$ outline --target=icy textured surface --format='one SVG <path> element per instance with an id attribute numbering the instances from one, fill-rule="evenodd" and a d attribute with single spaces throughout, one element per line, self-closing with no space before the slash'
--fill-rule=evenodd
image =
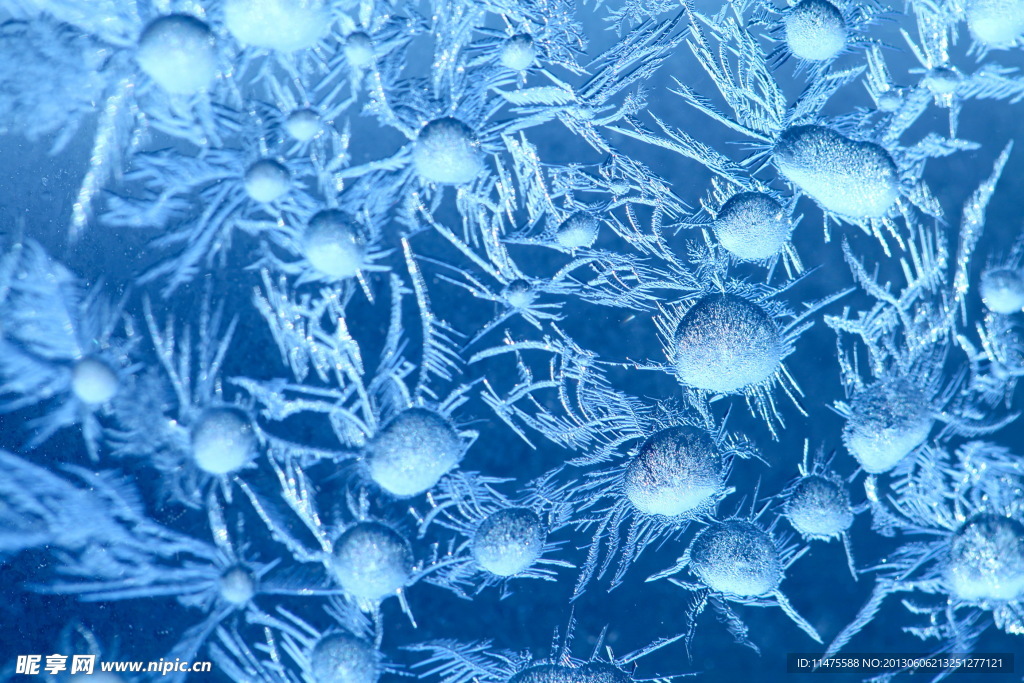
<path id="1" fill-rule="evenodd" d="M 951 590 L 960 599 L 968 601 L 1014 601 L 1024 596 L 1024 525 L 1015 519 L 988 514 L 982 514 L 966 521 L 953 535 L 950 545 L 946 571 Z"/>
<path id="2" fill-rule="evenodd" d="M 804 125 L 790 127 L 782 132 L 772 149 L 772 159 L 782 175 L 829 211 L 855 219 L 866 219 L 884 217 L 891 209 L 899 195 L 899 177 L 897 167 L 886 150 L 875 143 L 855 141 L 825 126 Z"/>
<path id="3" fill-rule="evenodd" d="M 795 56 L 812 61 L 822 61 L 832 59 L 846 46 L 847 34 L 847 27 L 841 11 L 834 5 L 826 0 L 802 0 L 785 15 L 785 37 L 787 45 Z"/>
<path id="4" fill-rule="evenodd" d="M 404 411 L 383 427 L 367 448 L 368 465 L 371 477 L 381 488 L 396 496 L 410 496 L 422 493 L 434 486 L 440 478 L 460 462 L 464 453 L 464 446 L 452 425 L 440 414 L 425 409 L 413 408 Z"/>
<path id="5" fill-rule="evenodd" d="M 310 654 L 310 672 L 315 683 L 373 683 L 379 679 L 379 669 L 378 654 L 370 644 L 358 638 L 342 633 L 336 633 L 325 636 L 318 641 Z"/>
<path id="6" fill-rule="evenodd" d="M 811 475 L 800 480 L 786 499 L 785 510 L 786 515 L 793 527 L 802 534 L 813 537 L 834 537 L 846 531 L 852 525 L 854 517 L 850 504 L 849 495 L 835 482 L 818 475 Z"/>
<path id="7" fill-rule="evenodd" d="M 875 474 L 888 471 L 894 467 L 912 451 L 924 442 L 931 430 L 934 420 L 922 389 L 904 380 L 878 382 L 867 386 L 855 394 L 851 402 L 851 415 L 843 431 L 843 441 L 847 448 L 866 472 Z"/>
<path id="8" fill-rule="evenodd" d="M 713 224 L 714 233 L 724 248 L 738 258 L 749 260 L 767 259 L 778 254 L 789 239 L 794 228 L 780 203 L 770 196 L 762 193 L 740 193 L 731 197 L 722 207 Z"/>
<path id="9" fill-rule="evenodd" d="M 173 14 L 153 20 L 140 35 L 135 57 L 140 68 L 168 93 L 179 95 L 192 95 L 209 89 L 218 72 L 217 55 L 213 33 L 205 23 L 194 17 L 182 14 Z"/>
<path id="10" fill-rule="evenodd" d="M 783 578 L 783 570 L 778 551 L 769 535 L 752 523 L 741 520 L 729 520 L 713 524 L 695 537 L 689 550 L 693 572 L 712 590 L 741 597 L 755 597 L 768 594 L 777 589 Z"/>
<path id="11" fill-rule="evenodd" d="M 778 370 L 782 355 L 781 333 L 776 324 L 757 304 L 733 294 L 716 294 L 703 297 L 687 311 L 679 323 L 674 334 L 675 367 L 680 381 L 689 386 L 714 392 L 731 393 L 766 380 Z"/>
<path id="12" fill-rule="evenodd" d="M 646 440 L 628 465 L 624 481 L 625 492 L 632 504 L 642 512 L 654 515 L 677 516 L 701 507 L 723 488 L 725 462 L 717 446 L 707 433 L 691 427 L 675 427 L 657 432 Z"/>
<path id="13" fill-rule="evenodd" d="M 406 586 L 410 579 L 413 563 L 413 554 L 409 542 L 389 527 L 375 522 L 360 522 L 345 531 L 337 540 L 331 562 L 332 569 L 343 590 L 349 595 L 359 600 L 378 601 L 395 593 Z"/>
<path id="14" fill-rule="evenodd" d="M 478 528 L 472 540 L 472 552 L 475 559 L 484 569 L 498 576 L 514 576 L 527 568 L 540 556 L 546 536 L 541 519 L 531 510 L 524 508 L 512 508 L 504 510 L 500 510 L 488 516 Z"/>
<path id="15" fill-rule="evenodd" d="M 231 408 L 211 408 L 204 411 L 191 431 L 192 455 L 197 465 L 203 470 L 212 474 L 225 474 L 237 471 L 256 456 L 256 440 L 251 423 L 241 411 Z"/>
<path id="16" fill-rule="evenodd" d="M 483 169 L 483 162 L 479 144 L 474 134 L 466 124 L 456 118 L 440 118 L 427 123 L 419 132 L 413 148 L 413 163 L 420 176 L 427 181 L 450 185 L 459 185 L 471 182 Z"/>

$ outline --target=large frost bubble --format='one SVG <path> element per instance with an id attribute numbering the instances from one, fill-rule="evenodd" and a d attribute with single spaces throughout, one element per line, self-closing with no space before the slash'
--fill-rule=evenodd
<path id="1" fill-rule="evenodd" d="M 271 159 L 260 159 L 249 166 L 245 173 L 243 182 L 247 194 L 255 201 L 262 203 L 270 203 L 284 196 L 291 188 L 291 178 L 288 169 L 278 161 Z"/>
<path id="2" fill-rule="evenodd" d="M 331 25 L 330 10 L 324 0 L 226 0 L 224 7 L 225 25 L 234 38 L 244 45 L 284 52 L 290 52 L 310 48 L 327 35 Z"/>
<path id="3" fill-rule="evenodd" d="M 350 67 L 357 69 L 362 69 L 367 68 L 373 65 L 376 59 L 375 48 L 371 37 L 363 31 L 357 31 L 346 36 L 343 46 L 343 52 Z"/>
<path id="4" fill-rule="evenodd" d="M 336 542 L 331 565 L 342 588 L 350 597 L 370 602 L 376 602 L 396 593 L 410 582 L 414 561 L 412 549 L 408 541 L 391 528 L 376 522 L 360 522 L 345 531 Z"/>
<path id="5" fill-rule="evenodd" d="M 246 569 L 242 567 L 235 567 L 230 569 L 221 576 L 219 582 L 219 590 L 221 598 L 226 602 L 237 607 L 243 606 L 249 602 L 256 592 L 256 583 L 252 574 Z"/>
<path id="6" fill-rule="evenodd" d="M 501 65 L 513 71 L 522 72 L 527 70 L 534 64 L 536 57 L 536 47 L 533 39 L 529 34 L 521 33 L 508 38 L 501 47 L 499 58 Z"/>
<path id="7" fill-rule="evenodd" d="M 322 127 L 320 116 L 316 111 L 308 108 L 296 110 L 290 113 L 285 120 L 283 126 L 286 133 L 294 140 L 301 142 L 308 142 L 320 134 Z"/>
<path id="8" fill-rule="evenodd" d="M 811 475 L 801 479 L 793 488 L 785 504 L 785 514 L 794 528 L 804 536 L 819 538 L 833 538 L 847 531 L 853 523 L 854 517 L 848 494 L 840 483 L 819 475 Z"/>
<path id="9" fill-rule="evenodd" d="M 304 255 L 311 266 L 324 275 L 337 279 L 353 277 L 360 271 L 364 264 L 366 252 L 366 246 L 359 229 L 348 220 L 342 212 L 331 209 L 318 212 L 310 220 L 303 236 L 302 245 Z"/>
<path id="10" fill-rule="evenodd" d="M 375 683 L 380 675 L 380 665 L 378 653 L 371 643 L 342 632 L 326 634 L 314 646 L 309 656 L 309 673 L 315 683 Z"/>
<path id="11" fill-rule="evenodd" d="M 834 5 L 826 0 L 802 0 L 787 13 L 784 20 L 785 40 L 791 52 L 798 57 L 811 61 L 826 61 L 834 58 L 845 48 L 847 39 L 847 27 L 842 12 Z"/>
<path id="12" fill-rule="evenodd" d="M 191 430 L 192 455 L 197 465 L 204 471 L 211 474 L 225 474 L 237 471 L 246 465 L 255 457 L 257 449 L 257 441 L 251 421 L 240 409 L 227 407 L 206 409 Z"/>
<path id="13" fill-rule="evenodd" d="M 993 312 L 1001 314 L 1009 314 L 1024 311 L 1024 271 L 1013 268 L 996 268 L 984 272 L 981 277 L 980 290 L 982 300 L 986 307 Z"/>
<path id="14" fill-rule="evenodd" d="M 181 95 L 193 95 L 207 90 L 218 74 L 218 61 L 213 33 L 204 22 L 192 16 L 183 14 L 172 14 L 155 19 L 143 31 L 139 39 L 135 59 L 139 66 L 157 85 L 170 94 Z"/>
<path id="15" fill-rule="evenodd" d="M 743 520 L 727 520 L 710 526 L 695 537 L 689 549 L 691 570 L 712 590 L 740 597 L 755 597 L 767 595 L 777 589 L 783 578 L 783 567 L 778 551 L 770 535 L 750 522 Z"/>
<path id="16" fill-rule="evenodd" d="M 875 474 L 887 472 L 926 440 L 934 422 L 931 407 L 923 391 L 905 379 L 874 382 L 856 391 L 850 403 L 850 415 L 844 428 L 842 436 L 845 445 L 866 473 Z"/>
<path id="17" fill-rule="evenodd" d="M 757 192 L 744 192 L 735 195 L 725 202 L 712 226 L 714 233 L 723 247 L 736 257 L 745 260 L 763 260 L 777 255 L 788 241 L 793 230 L 793 225 L 789 220 L 784 207 L 770 195 Z"/>
<path id="18" fill-rule="evenodd" d="M 446 117 L 433 120 L 425 125 L 420 131 L 413 148 L 413 164 L 417 173 L 427 181 L 450 185 L 459 185 L 469 183 L 479 175 L 484 167 L 480 145 L 473 131 L 463 122 L 454 118 Z"/>
<path id="19" fill-rule="evenodd" d="M 539 516 L 528 508 L 508 508 L 492 513 L 480 525 L 473 536 L 471 544 L 471 551 L 476 562 L 484 569 L 494 575 L 505 577 L 517 575 L 531 566 L 540 556 L 543 550 L 546 535 L 543 523 Z"/>
<path id="20" fill-rule="evenodd" d="M 731 294 L 712 294 L 704 297 L 691 307 L 681 319 L 674 333 L 674 362 L 678 378 L 682 383 L 699 389 L 721 393 L 732 393 L 767 380 L 778 370 L 782 359 L 784 346 L 778 325 L 760 306 L 740 296 Z"/>
<path id="21" fill-rule="evenodd" d="M 71 387 L 73 392 L 77 398 L 87 405 L 99 405 L 110 401 L 118 392 L 120 385 L 116 372 L 106 363 L 94 357 L 85 357 L 76 362 L 72 370 Z"/>
<path id="22" fill-rule="evenodd" d="M 624 479 L 624 490 L 631 503 L 643 513 L 673 517 L 699 509 L 710 501 L 724 486 L 725 462 L 714 442 L 704 430 L 686 426 L 662 429 L 647 439 L 627 466 Z"/>
<path id="23" fill-rule="evenodd" d="M 1024 524 L 1014 519 L 984 512 L 968 520 L 953 534 L 950 544 L 946 575 L 949 588 L 956 597 L 966 601 L 1014 601 L 1024 598 Z"/>
<path id="24" fill-rule="evenodd" d="M 989 48 L 1006 48 L 1016 43 L 1024 33 L 1024 0 L 969 0 L 966 4 L 966 17 L 969 31 L 976 41 Z"/>
<path id="25" fill-rule="evenodd" d="M 405 497 L 418 495 L 432 488 L 442 476 L 461 462 L 465 450 L 461 439 L 451 423 L 438 413 L 422 408 L 411 408 L 402 412 L 389 422 L 367 446 L 367 462 L 371 479 L 384 490 L 396 496 Z"/>
<path id="26" fill-rule="evenodd" d="M 563 248 L 571 250 L 591 247 L 597 240 L 599 229 L 599 222 L 593 215 L 585 211 L 577 211 L 572 214 L 559 225 L 554 234 L 554 238 L 557 244 Z"/>
<path id="27" fill-rule="evenodd" d="M 772 150 L 772 158 L 781 174 L 827 210 L 854 219 L 882 218 L 886 215 L 899 197 L 899 174 L 895 162 L 884 148 L 874 143 L 855 141 L 827 127 L 815 125 L 791 126 L 780 134 Z"/>

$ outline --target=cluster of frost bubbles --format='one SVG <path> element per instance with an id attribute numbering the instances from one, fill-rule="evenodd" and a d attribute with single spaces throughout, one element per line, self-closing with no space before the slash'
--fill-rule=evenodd
<path id="1" fill-rule="evenodd" d="M 779 326 L 761 306 L 739 295 L 726 293 L 707 295 L 699 300 L 687 310 L 676 327 L 674 338 L 675 368 L 677 376 L 683 384 L 700 389 L 724 394 L 738 392 L 747 387 L 765 382 L 776 374 L 784 355 L 785 346 Z"/>

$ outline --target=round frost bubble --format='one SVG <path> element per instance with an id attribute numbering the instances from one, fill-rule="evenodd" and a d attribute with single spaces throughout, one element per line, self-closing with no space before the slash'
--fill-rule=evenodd
<path id="1" fill-rule="evenodd" d="M 191 442 L 193 458 L 198 466 L 204 471 L 211 474 L 225 474 L 237 471 L 249 463 L 255 456 L 257 448 L 257 441 L 251 421 L 242 411 L 234 408 L 210 408 L 203 412 L 191 432 Z"/>
<path id="2" fill-rule="evenodd" d="M 982 300 L 986 307 L 994 313 L 1005 314 L 1011 314 L 1024 310 L 1024 271 L 1011 268 L 997 268 L 985 271 L 981 276 L 980 291 Z"/>
<path id="3" fill-rule="evenodd" d="M 634 507 L 646 514 L 674 517 L 698 509 L 722 490 L 725 473 L 725 462 L 714 442 L 705 431 L 686 426 L 663 429 L 647 439 L 629 463 L 624 476 L 624 492 Z"/>
<path id="4" fill-rule="evenodd" d="M 791 524 L 799 533 L 805 536 L 820 538 L 833 538 L 847 531 L 852 524 L 854 518 L 848 494 L 840 483 L 819 475 L 810 475 L 799 480 L 793 488 L 785 504 L 785 513 Z"/>
<path id="5" fill-rule="evenodd" d="M 315 138 L 321 132 L 322 126 L 319 114 L 313 110 L 308 108 L 293 111 L 287 117 L 284 122 L 284 131 L 294 140 L 300 142 L 308 142 Z"/>
<path id="6" fill-rule="evenodd" d="M 791 52 L 798 57 L 810 61 L 826 61 L 834 58 L 845 48 L 848 36 L 846 23 L 842 13 L 836 6 L 825 0 L 802 0 L 787 13 L 784 19 L 785 40 Z"/>
<path id="7" fill-rule="evenodd" d="M 1024 33 L 1024 0 L 968 0 L 965 7 L 968 28 L 974 40 L 989 48 L 1006 48 L 1016 43 Z"/>
<path id="8" fill-rule="evenodd" d="M 353 68 L 360 69 L 367 68 L 373 65 L 376 59 L 374 47 L 371 37 L 364 32 L 353 32 L 345 38 L 342 49 L 348 63 Z"/>
<path id="9" fill-rule="evenodd" d="M 501 65 L 513 71 L 520 72 L 526 71 L 534 64 L 536 57 L 536 49 L 533 38 L 529 34 L 521 33 L 508 38 L 501 47 L 499 57 Z"/>
<path id="10" fill-rule="evenodd" d="M 691 570 L 713 591 L 741 597 L 754 597 L 766 595 L 776 590 L 783 579 L 783 569 L 777 548 L 769 534 L 751 523 L 743 520 L 730 520 L 716 523 L 704 530 L 694 538 L 689 549 Z"/>
<path id="11" fill-rule="evenodd" d="M 135 59 L 141 69 L 163 90 L 173 95 L 193 95 L 207 90 L 218 74 L 217 54 L 214 37 L 207 24 L 192 16 L 183 14 L 172 14 L 153 20 L 143 31 L 139 39 Z"/>
<path id="12" fill-rule="evenodd" d="M 118 391 L 120 386 L 119 378 L 113 368 L 103 361 L 93 357 L 85 357 L 76 362 L 72 370 L 71 385 L 72 391 L 77 398 L 87 405 L 99 405 L 107 402 L 114 398 Z"/>
<path id="13" fill-rule="evenodd" d="M 220 597 L 231 605 L 242 606 L 248 603 L 255 593 L 255 582 L 251 573 L 240 567 L 236 567 L 229 570 L 222 575 L 219 582 Z"/>
<path id="14" fill-rule="evenodd" d="M 678 378 L 683 384 L 704 390 L 720 393 L 732 393 L 764 381 L 773 376 L 780 366 L 784 348 L 780 331 L 774 320 L 758 305 L 740 296 L 731 294 L 716 294 L 706 296 L 693 305 L 680 320 L 674 335 L 674 362 Z"/>
<path id="15" fill-rule="evenodd" d="M 386 491 L 396 496 L 407 497 L 421 494 L 433 487 L 443 475 L 459 464 L 464 454 L 464 444 L 451 423 L 438 413 L 422 408 L 411 408 L 402 412 L 386 425 L 367 447 L 367 460 L 370 476 L 376 484 Z"/>
<path id="16" fill-rule="evenodd" d="M 856 459 L 864 471 L 870 474 L 877 474 L 889 471 L 927 439 L 934 422 L 931 407 L 923 391 L 908 381 L 900 379 L 872 383 L 855 392 L 850 403 L 850 416 L 845 424 L 842 436 L 846 448 Z"/>
<path id="17" fill-rule="evenodd" d="M 874 143 L 855 141 L 827 127 L 815 125 L 801 125 L 788 128 L 780 134 L 772 149 L 772 159 L 782 175 L 827 210 L 854 219 L 880 218 L 886 215 L 899 197 L 900 186 L 898 169 L 892 158 L 884 148 Z"/>
<path id="18" fill-rule="evenodd" d="M 371 643 L 345 633 L 338 632 L 325 635 L 315 644 L 309 656 L 309 673 L 315 683 L 375 683 L 380 675 L 380 663 L 378 653 Z"/>
<path id="19" fill-rule="evenodd" d="M 503 577 L 514 576 L 527 569 L 539 558 L 544 546 L 546 534 L 542 521 L 538 515 L 528 508 L 510 508 L 497 511 L 486 517 L 474 533 L 471 543 L 471 552 L 478 565 L 492 574 Z"/>
<path id="20" fill-rule="evenodd" d="M 902 106 L 903 98 L 899 90 L 894 88 L 891 88 L 877 95 L 877 109 L 884 112 L 895 112 Z"/>
<path id="21" fill-rule="evenodd" d="M 302 237 L 302 247 L 305 257 L 312 267 L 324 275 L 337 279 L 349 278 L 357 275 L 364 264 L 366 253 L 366 246 L 360 230 L 354 225 L 339 211 L 331 209 L 318 212 L 310 220 Z"/>
<path id="22" fill-rule="evenodd" d="M 586 211 L 577 211 L 572 214 L 557 227 L 554 236 L 555 241 L 560 247 L 571 250 L 591 247 L 597 240 L 599 228 L 599 223 L 596 217 Z"/>
<path id="23" fill-rule="evenodd" d="M 255 162 L 246 170 L 243 181 L 246 192 L 252 200 L 262 203 L 270 203 L 286 195 L 291 187 L 291 180 L 290 173 L 284 165 L 274 159 L 262 159 Z"/>
<path id="24" fill-rule="evenodd" d="M 376 602 L 394 594 L 409 583 L 413 566 L 413 552 L 408 541 L 391 528 L 377 522 L 360 522 L 343 533 L 336 543 L 332 560 L 333 570 L 342 588 L 349 596 L 361 600 Z"/>
<path id="25" fill-rule="evenodd" d="M 1016 601 L 1024 598 L 1024 524 L 1015 519 L 988 513 L 984 513 L 969 519 L 951 537 L 946 573 L 948 588 L 956 597 L 966 601 Z"/>
<path id="26" fill-rule="evenodd" d="M 284 52 L 290 52 L 310 48 L 327 35 L 331 25 L 330 11 L 324 0 L 227 0 L 224 4 L 224 17 L 225 25 L 234 38 L 244 45 Z"/>
<path id="27" fill-rule="evenodd" d="M 959 72 L 952 68 L 946 67 L 936 67 L 929 70 L 924 76 L 923 81 L 926 87 L 935 95 L 953 95 L 961 83 L 962 78 Z"/>
<path id="28" fill-rule="evenodd" d="M 724 248 L 738 258 L 745 260 L 761 260 L 775 256 L 781 251 L 790 238 L 793 228 L 784 208 L 779 202 L 769 195 L 757 192 L 747 192 L 734 195 L 725 202 L 712 226 L 715 235 Z"/>
<path id="29" fill-rule="evenodd" d="M 536 301 L 537 293 L 533 286 L 525 280 L 517 279 L 509 283 L 503 290 L 503 297 L 507 304 L 514 309 L 519 310 L 527 309 Z"/>
<path id="30" fill-rule="evenodd" d="M 469 183 L 483 171 L 483 161 L 480 146 L 473 131 L 464 123 L 458 119 L 446 117 L 431 121 L 421 129 L 415 142 L 412 155 L 414 168 L 421 178 L 431 182 L 450 185 L 459 185 Z"/>

